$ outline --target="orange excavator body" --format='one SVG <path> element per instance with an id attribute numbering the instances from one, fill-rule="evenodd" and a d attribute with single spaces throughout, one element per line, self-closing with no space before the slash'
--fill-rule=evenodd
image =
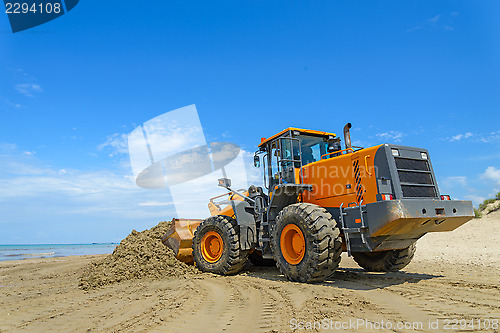
<path id="1" fill-rule="evenodd" d="M 363 149 L 358 151 L 346 150 L 344 154 L 330 158 L 320 160 L 303 166 L 302 171 L 303 174 L 302 183 L 315 185 L 313 191 L 307 191 L 302 194 L 304 202 L 316 204 L 322 207 L 339 207 L 343 202 L 345 207 L 358 206 L 362 199 L 364 204 L 372 203 L 377 201 L 377 179 L 375 173 L 374 157 L 378 150 L 382 145 L 372 147 Z M 352 172 L 359 169 L 358 173 Z"/>
<path id="2" fill-rule="evenodd" d="M 254 166 L 259 167 L 262 155 L 264 171 L 264 186 L 269 193 L 258 193 L 257 189 L 264 191 L 259 187 L 251 186 L 248 191 L 230 189 L 230 182 L 225 188 L 231 192 L 210 199 L 208 206 L 211 216 L 224 215 L 236 219 L 241 231 L 240 245 L 244 251 L 262 252 L 262 258 L 269 259 L 279 247 L 270 244 L 271 239 L 280 239 L 284 244 L 280 250 L 288 263 L 301 262 L 305 240 L 304 236 L 292 227 L 282 231 L 283 238 L 273 238 L 271 225 L 276 225 L 277 216 L 284 207 L 298 203 L 318 205 L 333 216 L 342 237 L 342 248 L 349 253 L 367 253 L 407 249 L 426 233 L 454 230 L 473 218 L 472 202 L 468 201 L 453 200 L 440 194 L 428 151 L 422 148 L 385 144 L 364 148 L 352 146 L 349 131 L 351 123 L 344 127 L 345 150 L 341 150 L 340 139 L 333 133 L 295 128 L 288 128 L 266 139 L 262 138 L 259 149 L 254 156 Z M 193 264 L 192 248 L 194 232 L 203 220 L 174 219 L 170 230 L 162 239 L 163 243 L 173 250 L 180 261 Z M 244 213 L 250 206 L 255 209 L 250 222 L 235 217 L 235 211 Z M 206 247 L 216 248 L 219 244 L 214 237 L 207 238 Z M 244 200 L 238 193 L 242 194 L 251 205 L 239 211 Z M 219 179 L 219 186 L 223 185 L 227 178 Z M 254 199 L 249 197 L 251 191 Z"/>

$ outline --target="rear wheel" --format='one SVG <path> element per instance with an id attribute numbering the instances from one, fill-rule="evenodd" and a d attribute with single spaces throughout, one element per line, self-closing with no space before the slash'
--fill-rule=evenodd
<path id="1" fill-rule="evenodd" d="M 194 234 L 193 243 L 193 257 L 197 267 L 204 272 L 209 272 L 224 275 L 229 275 L 238 273 L 244 266 L 248 258 L 248 251 L 244 251 L 240 250 L 239 241 L 239 228 L 235 220 L 227 216 L 222 215 L 218 216 L 213 216 L 203 221 L 197 228 Z"/>
<path id="2" fill-rule="evenodd" d="M 375 252 L 352 252 L 353 259 L 358 263 L 358 265 L 368 271 L 377 272 L 382 272 L 397 271 L 407 266 L 413 258 L 416 248 L 414 243 L 407 248 L 399 250 L 394 250 Z"/>
<path id="3" fill-rule="evenodd" d="M 275 260 L 279 269 L 289 280 L 309 283 L 322 281 L 334 273 L 339 264 L 342 251 L 340 233 L 335 221 L 331 215 L 324 208 L 308 203 L 297 203 L 285 207 L 278 215 L 272 241 Z"/>

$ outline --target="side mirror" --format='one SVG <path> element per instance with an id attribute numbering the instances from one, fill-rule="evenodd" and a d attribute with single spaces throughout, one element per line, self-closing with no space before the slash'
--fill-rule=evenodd
<path id="1" fill-rule="evenodd" d="M 228 178 L 222 178 L 218 179 L 218 186 L 221 187 L 228 189 L 231 185 L 231 180 Z"/>
<path id="2" fill-rule="evenodd" d="M 259 168 L 260 166 L 260 159 L 258 155 L 254 155 L 254 167 Z"/>

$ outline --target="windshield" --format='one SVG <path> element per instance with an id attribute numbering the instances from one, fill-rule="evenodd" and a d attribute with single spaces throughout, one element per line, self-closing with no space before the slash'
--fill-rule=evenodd
<path id="1" fill-rule="evenodd" d="M 300 139 L 300 146 L 302 151 L 301 158 L 302 166 L 320 160 L 322 155 L 327 154 L 327 148 L 328 144 L 326 138 L 306 135 L 301 135 L 297 137 L 299 140 L 284 139 L 282 142 L 282 158 L 285 160 L 283 165 L 288 166 L 292 164 L 292 160 L 297 161 L 300 159 L 299 153 L 299 149 L 298 144 Z M 299 167 L 298 163 L 299 162 L 295 162 L 295 167 Z"/>
<path id="2" fill-rule="evenodd" d="M 327 146 L 328 148 L 327 138 L 304 135 L 299 136 L 302 152 L 302 163 L 303 165 L 307 164 L 321 160 L 321 156 L 327 153 Z"/>

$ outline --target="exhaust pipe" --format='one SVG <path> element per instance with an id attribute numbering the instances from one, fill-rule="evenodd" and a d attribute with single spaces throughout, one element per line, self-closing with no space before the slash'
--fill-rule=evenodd
<path id="1" fill-rule="evenodd" d="M 349 131 L 352 126 L 351 123 L 347 123 L 344 127 L 343 132 L 344 133 L 345 149 L 347 149 L 352 148 L 350 135 L 350 131 Z"/>

